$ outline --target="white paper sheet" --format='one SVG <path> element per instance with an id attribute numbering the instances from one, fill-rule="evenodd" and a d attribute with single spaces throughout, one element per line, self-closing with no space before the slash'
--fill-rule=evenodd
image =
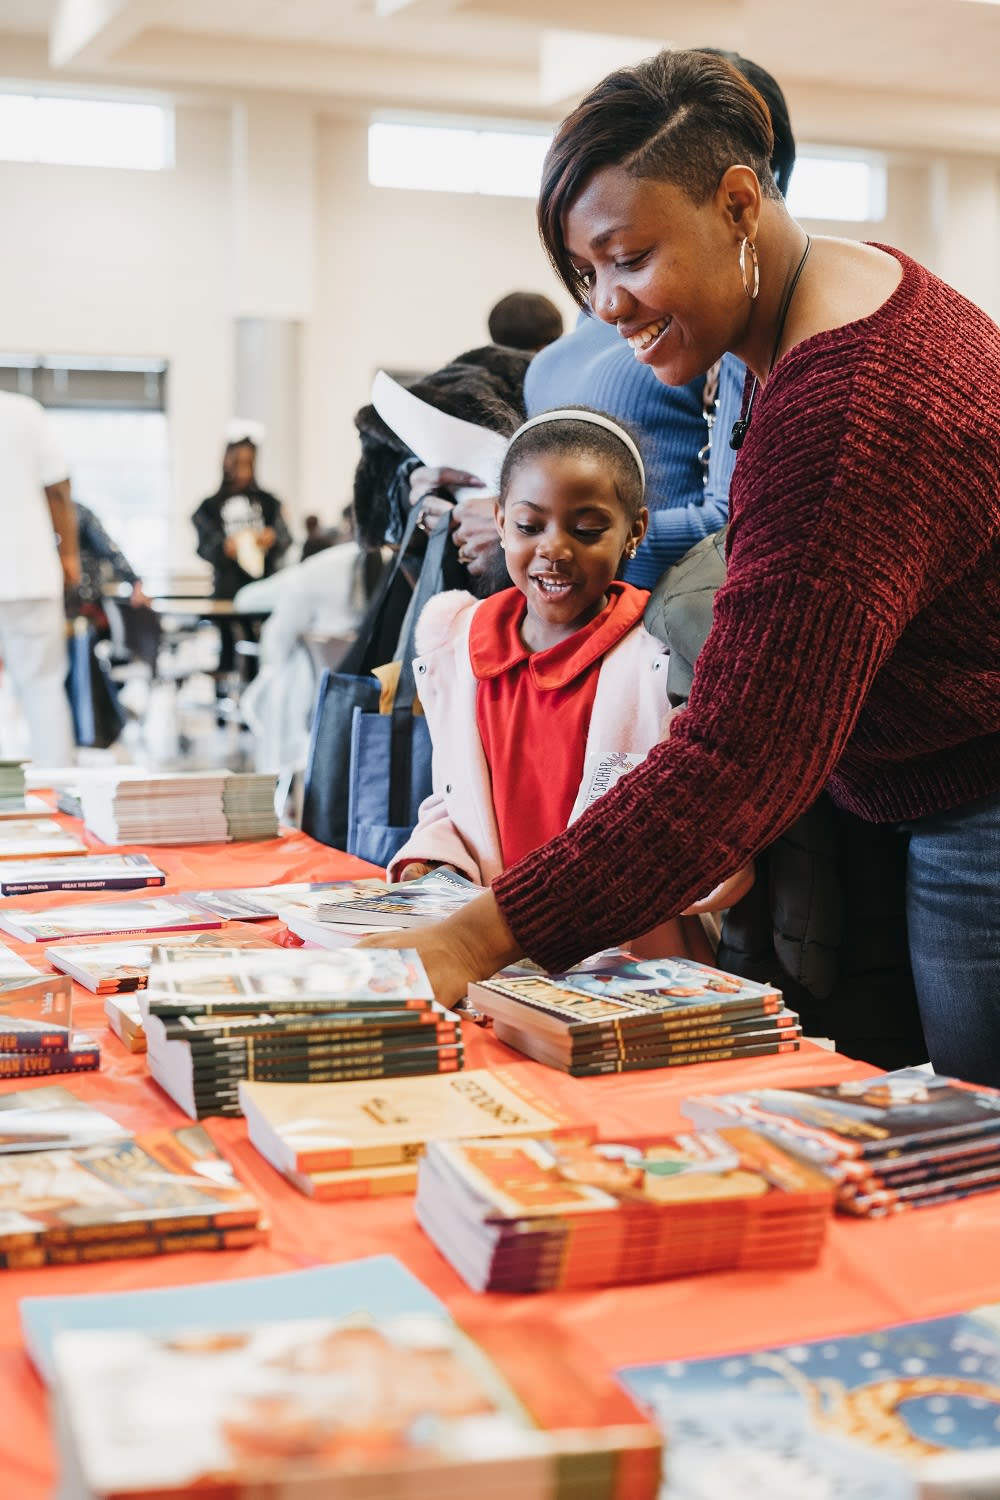
<path id="1" fill-rule="evenodd" d="M 371 402 L 383 420 L 424 463 L 431 467 L 448 467 L 473 473 L 483 481 L 484 490 L 467 489 L 456 494 L 458 498 L 474 495 L 494 495 L 498 493 L 500 471 L 508 440 L 494 431 L 449 415 L 415 396 L 381 370 L 376 373 L 372 388 Z"/>

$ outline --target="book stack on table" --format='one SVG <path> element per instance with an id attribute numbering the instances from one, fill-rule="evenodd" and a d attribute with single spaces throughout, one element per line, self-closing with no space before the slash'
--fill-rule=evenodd
<path id="1" fill-rule="evenodd" d="M 473 1290 L 533 1291 L 635 1283 L 723 1269 L 775 1270 L 813 1266 L 822 1248 L 833 1206 L 832 1184 L 817 1170 L 798 1161 L 762 1135 L 746 1128 L 621 1143 L 459 1141 L 430 1143 L 420 1165 L 416 1207 L 419 1223 Z"/>
<path id="2" fill-rule="evenodd" d="M 783 1006 L 780 990 L 690 960 L 675 958 L 644 960 L 622 950 L 609 950 L 562 974 L 545 974 L 530 965 L 515 965 L 468 989 L 469 1007 L 491 1019 L 495 1037 L 534 1059 L 578 1077 L 797 1051 L 801 1034 L 797 1014 Z"/>
<path id="3" fill-rule="evenodd" d="M 251 1141 L 264 1158 L 305 1193 L 321 1200 L 411 1192 L 417 1187 L 417 1162 L 429 1142 L 462 1138 L 563 1136 L 583 1142 L 594 1139 L 593 1125 L 536 1094 L 524 1066 L 496 1070 L 478 1069 L 447 1075 L 387 1079 L 375 1084 L 358 1082 L 323 1086 L 243 1082 L 238 1090 Z"/>
<path id="4" fill-rule="evenodd" d="M 25 796 L 26 784 L 25 761 L 13 759 L 0 759 L 0 798 L 4 799 L 11 798 L 19 799 Z"/>
<path id="5" fill-rule="evenodd" d="M 934 1205 L 988 1191 L 1000 1191 L 1000 1091 L 910 1067 L 861 1081 L 791 1090 L 770 1089 L 694 1097 L 684 1102 L 684 1112 L 697 1124 L 711 1129 L 741 1123 L 766 1134 L 803 1160 L 817 1165 L 835 1185 L 837 1209 L 852 1215 L 871 1218 Z"/>
<path id="6" fill-rule="evenodd" d="M 109 844 L 145 843 L 162 845 L 221 842 L 274 837 L 279 832 L 274 809 L 275 775 L 214 770 L 201 772 L 132 774 L 121 776 L 116 773 L 80 785 L 81 814 L 87 829 Z"/>
<path id="7" fill-rule="evenodd" d="M 411 950 L 347 949 L 331 954 L 273 948 L 270 952 L 163 947 L 155 951 L 147 989 L 139 994 L 152 1076 L 193 1119 L 212 1114 L 240 1114 L 239 1083 L 246 1079 L 307 1082 L 378 1078 L 425 1073 L 449 1073 L 462 1068 L 464 1056 L 460 1017 L 438 1004 L 416 953 Z"/>
<path id="8" fill-rule="evenodd" d="M 228 772 L 222 784 L 223 810 L 227 825 L 227 835 L 230 841 L 257 840 L 278 837 L 279 825 L 274 805 L 277 777 L 272 773 L 238 773 Z"/>
<path id="9" fill-rule="evenodd" d="M 4 945 L 0 945 L 0 1077 L 10 1079 L 89 1071 L 99 1069 L 101 1056 L 99 1044 L 90 1036 L 72 1028 L 72 994 L 69 978 L 38 971 Z"/>
<path id="10" fill-rule="evenodd" d="M 410 882 L 390 884 L 370 881 L 338 882 L 325 893 L 320 892 L 298 907 L 291 907 L 280 913 L 290 930 L 305 941 L 328 948 L 352 944 L 367 933 L 387 928 L 405 929 L 444 920 L 484 893 L 481 888 L 450 870 L 440 869 Z"/>
<path id="11" fill-rule="evenodd" d="M 164 886 L 167 877 L 147 856 L 140 854 L 89 854 L 82 857 L 0 861 L 0 895 L 6 897 L 63 890 L 72 891 L 126 890 Z"/>
<path id="12" fill-rule="evenodd" d="M 259 1206 L 200 1127 L 151 1130 L 132 1135 L 109 1116 L 58 1086 L 0 1095 L 0 1267 L 18 1269 L 201 1249 L 236 1248 L 260 1242 L 266 1226 Z"/>

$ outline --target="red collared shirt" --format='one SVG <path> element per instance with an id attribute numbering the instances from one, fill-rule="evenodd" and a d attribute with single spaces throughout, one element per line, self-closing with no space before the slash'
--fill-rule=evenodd
<path id="1" fill-rule="evenodd" d="M 520 628 L 526 613 L 525 597 L 514 587 L 483 600 L 473 617 L 469 640 L 471 666 L 477 681 L 476 720 L 492 780 L 492 796 L 505 868 L 565 829 L 581 783 L 589 725 L 601 662 L 609 650 L 641 621 L 649 593 L 617 580 L 608 587 L 608 604 L 597 617 L 568 638 L 543 651 L 531 652 L 521 639 Z"/>

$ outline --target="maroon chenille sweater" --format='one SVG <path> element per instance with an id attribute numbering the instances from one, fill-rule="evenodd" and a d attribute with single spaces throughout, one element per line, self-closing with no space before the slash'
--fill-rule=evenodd
<path id="1" fill-rule="evenodd" d="M 1000 789 L 1000 329 L 980 310 L 908 257 L 892 250 L 904 269 L 900 287 L 873 316 L 802 342 L 781 359 L 759 396 L 732 483 L 728 579 L 716 597 L 713 628 L 701 654 L 689 706 L 674 722 L 671 737 L 561 836 L 510 868 L 492 886 L 518 944 L 536 961 L 554 970 L 675 914 L 765 847 L 827 788 L 839 805 L 873 822 L 891 822 L 943 810 Z"/>

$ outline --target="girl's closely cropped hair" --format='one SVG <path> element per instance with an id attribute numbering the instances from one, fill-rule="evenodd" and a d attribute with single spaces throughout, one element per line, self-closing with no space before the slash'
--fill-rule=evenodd
<path id="1" fill-rule="evenodd" d="M 645 478 L 638 442 L 626 425 L 593 408 L 580 406 L 550 413 L 541 413 L 519 428 L 510 441 L 501 470 L 499 504 L 504 505 L 512 476 L 521 464 L 541 455 L 561 454 L 565 455 L 590 454 L 599 459 L 613 477 L 615 489 L 628 521 L 636 521 L 645 502 Z"/>
<path id="2" fill-rule="evenodd" d="M 538 229 L 550 261 L 564 286 L 581 306 L 587 305 L 587 290 L 566 253 L 561 220 L 594 172 L 613 165 L 632 175 L 675 184 L 699 204 L 711 197 L 728 166 L 741 163 L 754 169 L 766 197 L 780 198 L 770 165 L 774 139 L 769 109 L 764 99 L 724 57 L 694 50 L 662 52 L 633 67 L 615 71 L 593 89 L 561 125 L 546 156 L 538 205 Z"/>

